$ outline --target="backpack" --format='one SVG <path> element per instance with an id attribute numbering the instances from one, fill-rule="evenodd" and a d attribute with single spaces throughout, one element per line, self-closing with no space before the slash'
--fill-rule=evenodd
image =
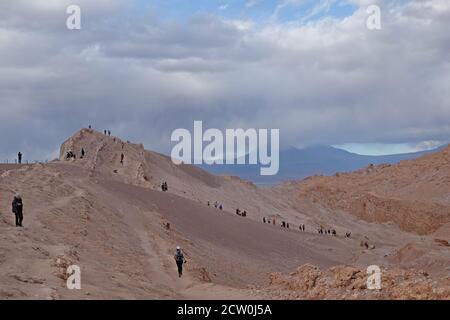
<path id="1" fill-rule="evenodd" d="M 175 256 L 175 260 L 178 262 L 183 262 L 184 260 L 184 256 L 181 252 L 177 252 Z"/>

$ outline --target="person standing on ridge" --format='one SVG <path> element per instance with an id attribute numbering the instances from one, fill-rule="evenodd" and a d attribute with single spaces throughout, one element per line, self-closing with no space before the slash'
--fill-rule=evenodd
<path id="1" fill-rule="evenodd" d="M 20 151 L 18 154 L 18 164 L 21 164 L 22 160 L 22 154 Z"/>
<path id="2" fill-rule="evenodd" d="M 23 215 L 23 203 L 20 195 L 18 193 L 16 196 L 15 194 L 12 204 L 12 211 L 15 215 L 16 227 L 22 227 Z"/>
<path id="3" fill-rule="evenodd" d="M 187 262 L 186 261 L 180 247 L 178 246 L 177 246 L 175 255 L 174 256 L 178 269 L 178 273 L 180 278 L 182 276 L 183 268 L 183 264 Z"/>

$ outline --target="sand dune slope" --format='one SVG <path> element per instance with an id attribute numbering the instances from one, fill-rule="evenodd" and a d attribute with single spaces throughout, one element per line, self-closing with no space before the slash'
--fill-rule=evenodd
<path id="1" fill-rule="evenodd" d="M 144 150 L 142 145 L 129 143 L 84 128 L 61 145 L 61 158 L 50 163 L 19 166 L 0 166 L 0 299 L 28 298 L 51 299 L 79 298 L 83 299 L 208 298 L 302 298 L 365 297 L 365 292 L 349 292 L 347 287 L 324 294 L 290 294 L 292 281 L 303 288 L 299 281 L 309 281 L 302 270 L 300 279 L 281 276 L 303 265 L 314 265 L 326 271 L 343 264 L 361 270 L 374 263 L 388 270 L 401 267 L 419 270 L 410 272 L 412 277 L 426 273 L 431 277 L 448 278 L 450 257 L 443 226 L 433 234 L 424 235 L 403 231 L 395 224 L 361 220 L 350 212 L 340 209 L 332 212 L 327 203 L 313 201 L 316 191 L 300 200 L 290 192 L 297 189 L 296 184 L 269 189 L 260 189 L 238 178 L 213 176 L 195 167 L 185 165 L 176 166 L 165 156 Z M 11 210 L 12 196 L 18 192 L 22 194 L 25 210 L 24 228 L 16 228 Z M 67 268 L 70 264 L 81 267 L 82 290 L 70 290 L 66 288 Z M 182 278 L 178 278 L 173 256 L 176 245 L 183 247 L 187 258 L 186 271 Z M 317 226 L 337 228 L 338 236 L 316 234 Z M 224 205 L 224 211 L 206 205 L 207 201 L 218 201 Z M 236 216 L 234 211 L 237 207 L 248 210 L 248 218 Z M 262 216 L 277 218 L 277 225 L 261 223 Z M 170 191 L 162 192 L 159 186 L 162 181 L 168 181 Z M 278 226 L 281 219 L 291 222 L 290 230 Z M 78 159 L 65 159 L 67 151 L 73 151 Z M 306 223 L 307 232 L 299 232 L 297 225 Z M 370 250 L 360 246 L 362 240 L 370 242 Z M 437 292 L 424 298 L 442 297 L 442 291 Z M 347 229 L 352 231 L 352 238 L 342 236 Z M 81 147 L 86 151 L 86 156 L 80 160 Z M 445 205 L 445 200 L 435 200 L 436 205 Z M 398 292 L 394 297 L 409 296 Z M 433 290 L 435 283 L 427 280 Z M 124 164 L 119 163 L 123 152 Z"/>

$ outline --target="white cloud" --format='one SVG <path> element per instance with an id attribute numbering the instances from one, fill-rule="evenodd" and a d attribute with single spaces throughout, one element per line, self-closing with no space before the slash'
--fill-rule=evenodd
<path id="1" fill-rule="evenodd" d="M 413 1 L 408 4 L 386 5 L 382 2 L 383 30 L 374 33 L 365 27 L 366 12 L 363 6 L 350 17 L 343 19 L 326 19 L 307 23 L 273 23 L 258 25 L 249 20 L 231 20 L 207 15 L 191 17 L 185 21 L 160 22 L 153 16 L 137 16 L 120 1 L 83 2 L 83 30 L 69 32 L 65 27 L 65 11 L 54 10 L 55 2 L 49 2 L 48 8 L 27 7 L 28 1 L 4 1 L 0 2 L 0 135 L 13 137 L 0 141 L 0 155 L 15 154 L 14 150 L 28 146 L 27 154 L 32 153 L 35 158 L 42 158 L 54 151 L 55 145 L 79 127 L 90 124 L 101 130 L 108 128 L 127 139 L 145 142 L 148 147 L 168 151 L 171 129 L 192 126 L 192 120 L 203 120 L 205 125 L 220 128 L 242 126 L 247 127 L 280 128 L 283 145 L 366 143 L 417 143 L 421 141 L 448 141 L 450 136 L 450 56 L 450 9 L 446 1 Z"/>

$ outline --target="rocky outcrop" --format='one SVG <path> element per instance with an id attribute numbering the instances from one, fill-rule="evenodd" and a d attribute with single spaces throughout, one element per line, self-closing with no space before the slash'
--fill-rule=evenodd
<path id="1" fill-rule="evenodd" d="M 314 176 L 296 183 L 292 192 L 292 185 L 290 192 L 296 193 L 298 202 L 308 200 L 321 205 L 331 211 L 340 210 L 351 214 L 366 221 L 380 223 L 393 222 L 403 230 L 423 235 L 433 233 L 443 226 L 450 223 L 450 166 L 450 146 L 438 152 L 424 156 L 418 159 L 403 161 L 395 165 L 371 165 L 366 168 L 350 173 L 344 173 L 329 177 L 323 176 Z"/>
<path id="2" fill-rule="evenodd" d="M 450 299 L 450 278 L 446 278 L 437 280 L 430 277 L 427 273 L 414 270 L 392 269 L 381 269 L 381 289 L 369 289 L 367 285 L 367 281 L 370 275 L 364 270 L 359 268 L 347 266 L 337 266 L 322 271 L 318 267 L 308 264 L 300 267 L 289 275 L 283 275 L 279 273 L 272 273 L 270 276 L 270 284 L 266 291 L 267 295 L 273 298 L 290 299 L 419 299 L 423 300 L 434 299 Z"/>

